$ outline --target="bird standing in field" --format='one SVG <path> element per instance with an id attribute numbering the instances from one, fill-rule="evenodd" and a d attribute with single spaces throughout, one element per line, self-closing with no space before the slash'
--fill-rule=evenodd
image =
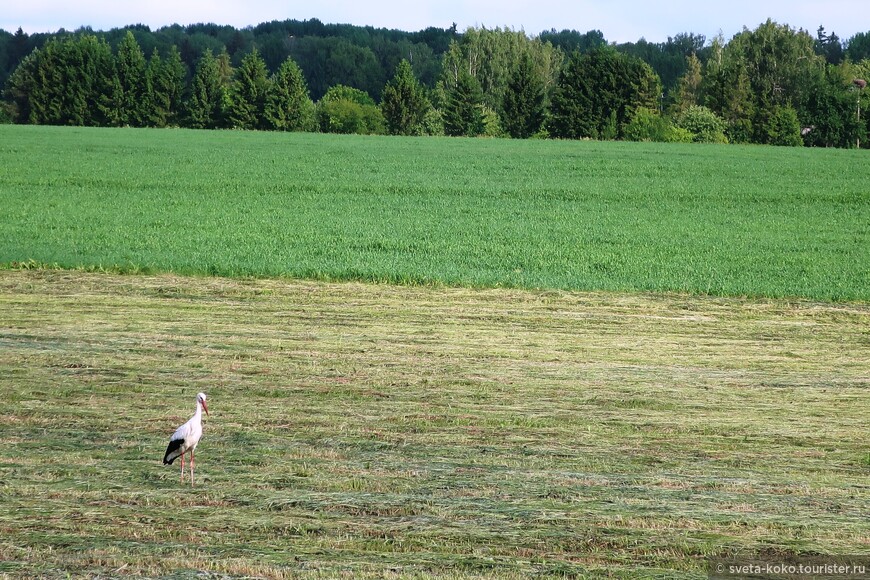
<path id="1" fill-rule="evenodd" d="M 202 424 L 201 419 L 203 409 L 208 414 L 205 393 L 199 392 L 196 399 L 197 405 L 195 414 L 185 423 L 178 428 L 171 437 L 163 460 L 163 464 L 172 464 L 175 459 L 181 456 L 181 483 L 183 483 L 184 471 L 184 456 L 188 451 L 190 455 L 190 484 L 194 486 L 194 453 L 202 434 Z"/>

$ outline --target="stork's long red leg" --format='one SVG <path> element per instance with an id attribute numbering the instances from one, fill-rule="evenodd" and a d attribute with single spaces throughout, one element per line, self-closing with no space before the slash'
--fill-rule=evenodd
<path id="1" fill-rule="evenodd" d="M 194 461 L 195 461 L 193 448 L 191 451 L 190 464 L 190 472 L 191 486 L 195 485 L 194 484 Z"/>
<path id="2" fill-rule="evenodd" d="M 180 457 L 181 459 L 181 483 L 183 483 L 184 467 L 184 454 L 182 453 Z"/>

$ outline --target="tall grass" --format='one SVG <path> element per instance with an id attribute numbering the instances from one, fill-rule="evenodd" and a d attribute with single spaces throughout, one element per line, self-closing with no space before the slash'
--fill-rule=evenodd
<path id="1" fill-rule="evenodd" d="M 866 186 L 866 155 L 859 151 L 661 144 L 401 138 L 262 133 L 1 126 L 0 135 L 0 263 L 54 264 L 67 268 L 218 274 L 225 276 L 292 277 L 488 287 L 662 291 L 843 300 L 870 300 L 870 191 Z"/>

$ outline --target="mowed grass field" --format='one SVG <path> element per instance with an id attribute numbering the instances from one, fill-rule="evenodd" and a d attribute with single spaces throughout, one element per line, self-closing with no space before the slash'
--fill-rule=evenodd
<path id="1" fill-rule="evenodd" d="M 870 452 L 866 437 L 870 342 L 868 305 L 643 294 L 414 287 L 370 284 L 8 270 L 0 272 L 0 571 L 13 577 L 109 576 L 351 578 L 705 577 L 709 555 L 749 554 L 778 560 L 800 554 L 870 554 Z M 197 488 L 179 485 L 177 467 L 160 465 L 169 434 L 192 413 L 197 391 L 208 392 L 210 412 L 197 456 Z"/>
<path id="2" fill-rule="evenodd" d="M 528 578 L 543 577 L 703 578 L 712 556 L 870 555 L 870 453 L 866 430 L 870 380 L 870 208 L 864 152 L 615 143 L 349 137 L 249 133 L 0 126 L 0 577 Z M 211 412 L 197 456 L 197 488 L 178 483 L 179 467 L 160 464 L 169 434 L 193 413 L 196 392 L 207 392 Z"/>
<path id="3" fill-rule="evenodd" d="M 72 268 L 244 276 L 579 290 L 670 291 L 730 296 L 802 297 L 824 300 L 870 300 L 870 197 L 866 151 L 694 145 L 374 137 L 236 132 L 0 126 L 0 263 L 29 262 Z"/>

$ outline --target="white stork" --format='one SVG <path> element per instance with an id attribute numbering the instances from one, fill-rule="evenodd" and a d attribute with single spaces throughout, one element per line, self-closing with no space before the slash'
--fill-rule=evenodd
<path id="1" fill-rule="evenodd" d="M 206 403 L 206 394 L 199 392 L 196 399 L 197 405 L 195 414 L 185 423 L 178 428 L 171 437 L 163 460 L 163 464 L 172 464 L 176 458 L 181 457 L 181 480 L 183 484 L 184 468 L 184 454 L 190 451 L 190 478 L 191 486 L 194 486 L 194 452 L 202 434 L 202 424 L 201 419 L 203 409 L 208 416 L 208 409 Z"/>

